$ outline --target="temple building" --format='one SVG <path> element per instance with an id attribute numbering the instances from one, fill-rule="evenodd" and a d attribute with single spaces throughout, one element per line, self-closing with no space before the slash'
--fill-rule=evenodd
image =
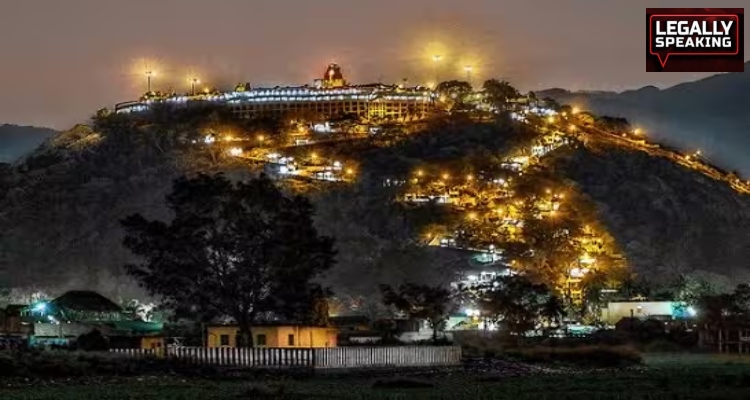
<path id="1" fill-rule="evenodd" d="M 341 66 L 333 63 L 328 65 L 322 77 L 314 81 L 312 85 L 266 88 L 240 84 L 231 92 L 220 92 L 189 95 L 148 95 L 139 100 L 117 104 L 114 110 L 118 113 L 140 112 L 148 110 L 153 104 L 165 104 L 181 106 L 211 102 L 224 104 L 240 117 L 251 118 L 262 115 L 277 114 L 287 115 L 291 117 L 304 116 L 322 120 L 345 116 L 354 116 L 370 122 L 385 121 L 407 121 L 424 119 L 434 107 L 436 96 L 429 88 L 419 86 L 408 88 L 398 85 L 371 84 L 361 85 L 351 85 L 345 80 Z"/>

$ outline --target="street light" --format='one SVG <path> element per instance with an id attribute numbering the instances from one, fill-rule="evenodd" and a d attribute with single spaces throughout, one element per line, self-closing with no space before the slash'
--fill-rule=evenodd
<path id="1" fill-rule="evenodd" d="M 200 84 L 200 80 L 197 78 L 195 77 L 191 77 L 193 78 L 189 78 L 189 82 L 191 85 L 191 93 L 194 97 L 196 94 L 196 85 L 199 84 Z"/>
<path id="2" fill-rule="evenodd" d="M 260 146 L 262 146 L 265 139 L 266 138 L 262 135 L 258 135 L 258 138 L 257 138 L 260 144 Z"/>
<path id="3" fill-rule="evenodd" d="M 438 54 L 432 56 L 432 58 L 434 66 L 434 71 L 435 81 L 437 82 L 441 81 L 439 80 L 438 67 L 439 69 L 438 64 L 441 61 L 442 57 L 441 55 L 436 55 Z"/>
<path id="4" fill-rule="evenodd" d="M 471 75 L 473 68 L 473 67 L 469 65 L 465 65 L 467 66 L 464 66 L 464 71 L 466 72 L 467 78 L 467 82 L 470 83 L 471 83 Z"/>
<path id="5" fill-rule="evenodd" d="M 153 70 L 149 70 L 145 72 L 145 74 L 147 78 L 147 93 L 151 93 L 151 84 L 152 76 L 153 78 L 156 74 Z"/>

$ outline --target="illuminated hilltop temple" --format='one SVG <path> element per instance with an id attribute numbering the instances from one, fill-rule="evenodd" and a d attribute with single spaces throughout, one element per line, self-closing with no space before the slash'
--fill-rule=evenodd
<path id="1" fill-rule="evenodd" d="M 117 104 L 114 112 L 121 113 L 138 112 L 148 110 L 153 104 L 166 104 L 178 106 L 211 102 L 225 104 L 241 117 L 248 118 L 264 115 L 312 115 L 322 119 L 354 114 L 363 119 L 370 120 L 416 120 L 424 118 L 434 106 L 436 96 L 430 89 L 420 86 L 408 88 L 402 86 L 381 84 L 351 85 L 345 81 L 340 65 L 331 63 L 326 69 L 322 78 L 314 81 L 312 85 L 267 88 L 252 87 L 248 84 L 240 84 L 231 92 L 200 93 L 189 95 L 170 94 L 164 95 L 149 93 L 139 100 Z"/>

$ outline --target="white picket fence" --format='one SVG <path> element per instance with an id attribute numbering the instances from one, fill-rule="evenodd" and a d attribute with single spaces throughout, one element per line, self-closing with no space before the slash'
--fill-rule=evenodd
<path id="1" fill-rule="evenodd" d="M 110 349 L 111 352 L 134 357 L 173 357 L 200 365 L 213 365 L 243 367 L 258 367 L 277 368 L 300 367 L 320 369 L 334 369 L 394 367 L 427 367 L 460 365 L 461 359 L 461 348 L 457 346 L 426 346 L 380 347 L 367 347 L 305 348 L 225 348 L 179 347 L 164 349 Z"/>

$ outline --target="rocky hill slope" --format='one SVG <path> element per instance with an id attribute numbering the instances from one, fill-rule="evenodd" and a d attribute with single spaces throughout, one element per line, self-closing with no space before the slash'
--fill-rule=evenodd
<path id="1" fill-rule="evenodd" d="M 122 271 L 130 256 L 121 244 L 120 219 L 136 212 L 152 217 L 169 218 L 162 200 L 177 176 L 199 172 L 225 172 L 238 180 L 261 171 L 262 166 L 248 158 L 230 156 L 221 142 L 211 146 L 203 144 L 205 136 L 227 131 L 249 140 L 231 145 L 244 146 L 246 154 L 254 148 L 258 132 L 269 132 L 257 122 L 238 121 L 214 109 L 187 113 L 158 114 L 146 119 L 114 116 L 63 132 L 37 150 L 22 163 L 6 171 L 0 183 L 0 282 L 5 285 L 47 285 L 96 288 L 108 294 L 132 293 L 135 288 Z M 378 284 L 410 280 L 444 283 L 465 263 L 461 256 L 424 245 L 423 228 L 441 219 L 458 218 L 438 205 L 415 210 L 395 201 L 397 188 L 383 187 L 385 178 L 408 176 L 419 168 L 444 168 L 451 171 L 490 171 L 521 147 L 526 147 L 539 133 L 501 117 L 491 122 L 476 122 L 463 118 L 447 118 L 409 132 L 396 131 L 373 138 L 283 149 L 290 154 L 321 154 L 358 162 L 356 184 L 303 182 L 285 185 L 291 190 L 303 190 L 316 201 L 319 229 L 336 238 L 340 262 L 327 278 L 335 290 L 354 294 L 374 292 Z M 596 214 L 626 254 L 628 264 L 639 274 L 658 277 L 699 270 L 735 279 L 744 279 L 750 247 L 750 199 L 725 185 L 666 160 L 594 140 L 586 145 L 569 145 L 552 152 L 542 167 L 596 206 Z"/>

